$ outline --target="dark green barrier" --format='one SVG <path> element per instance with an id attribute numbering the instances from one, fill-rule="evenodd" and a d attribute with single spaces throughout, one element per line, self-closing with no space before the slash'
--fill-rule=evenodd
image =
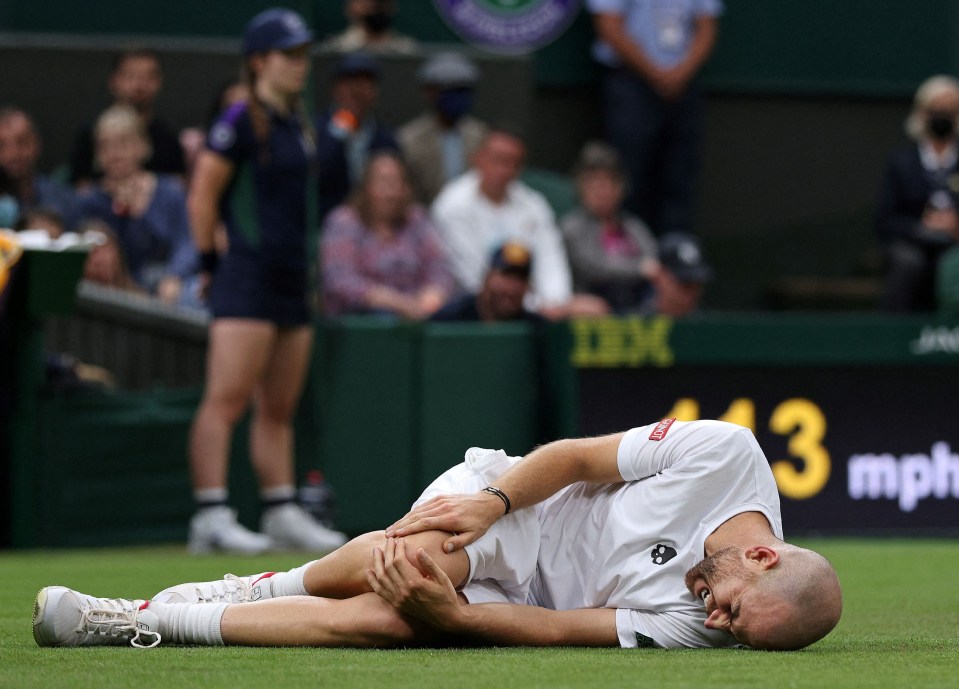
<path id="1" fill-rule="evenodd" d="M 29 538 L 23 544 L 51 546 L 79 546 L 129 544 L 158 541 L 185 541 L 187 520 L 192 504 L 187 470 L 186 447 L 188 428 L 199 399 L 196 393 L 151 392 L 147 393 L 82 394 L 43 399 L 39 403 L 38 443 L 32 500 L 33 510 L 21 528 L 21 538 Z"/>
<path id="2" fill-rule="evenodd" d="M 462 460 L 465 450 L 471 445 L 505 450 L 509 455 L 521 455 L 527 452 L 537 440 L 538 350 L 536 338 L 529 324 L 521 323 L 478 327 L 474 324 L 431 324 L 424 327 L 421 354 L 419 437 L 421 463 L 418 488 L 423 488 L 443 471 Z"/>
<path id="3" fill-rule="evenodd" d="M 402 514 L 425 485 L 476 444 L 521 455 L 543 440 L 567 435 L 600 433 L 648 423 L 662 416 L 724 418 L 753 428 L 772 462 L 783 497 L 783 513 L 790 531 L 819 531 L 958 528 L 959 460 L 954 394 L 959 385 L 959 326 L 918 317 L 886 318 L 869 315 L 776 317 L 713 316 L 676 323 L 666 319 L 610 319 L 551 325 L 538 334 L 525 325 L 401 324 L 374 319 L 347 319 L 319 328 L 312 375 L 297 419 L 298 469 L 322 468 L 338 496 L 338 526 L 351 534 L 383 527 Z M 17 418 L 20 443 L 11 451 L 14 499 L 10 518 L 13 545 L 84 545 L 183 540 L 191 510 L 185 440 L 199 396 L 198 390 L 40 395 L 33 378 L 21 382 L 30 414 Z M 246 456 L 246 428 L 239 428 L 234 439 L 230 489 L 244 523 L 256 527 L 259 508 L 255 486 Z"/>
<path id="4" fill-rule="evenodd" d="M 526 325 L 431 324 L 420 326 L 370 319 L 344 319 L 319 330 L 312 383 L 304 402 L 303 414 L 315 409 L 316 426 L 301 423 L 298 434 L 301 463 L 321 467 L 337 496 L 337 526 L 353 533 L 382 528 L 406 512 L 412 501 L 432 479 L 460 460 L 471 444 L 502 448 L 515 455 L 527 452 L 539 436 L 537 344 Z M 319 450 L 303 452 L 309 445 Z"/>
<path id="5" fill-rule="evenodd" d="M 322 468 L 337 494 L 337 526 L 351 532 L 383 528 L 407 509 L 418 477 L 418 457 L 415 452 L 417 330 L 409 325 L 348 319 L 320 330 L 317 342 L 312 394 L 318 419 L 317 433 L 302 430 L 298 438 L 311 435 L 320 452 L 307 460 Z"/>

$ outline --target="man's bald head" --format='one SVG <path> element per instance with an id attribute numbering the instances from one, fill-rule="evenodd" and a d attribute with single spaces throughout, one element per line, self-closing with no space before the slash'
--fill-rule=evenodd
<path id="1" fill-rule="evenodd" d="M 827 559 L 813 551 L 788 544 L 779 548 L 779 563 L 757 579 L 757 594 L 767 601 L 768 607 L 777 611 L 749 640 L 752 647 L 772 650 L 796 650 L 807 646 L 826 636 L 838 624 L 842 609 L 842 594 L 837 574 Z"/>

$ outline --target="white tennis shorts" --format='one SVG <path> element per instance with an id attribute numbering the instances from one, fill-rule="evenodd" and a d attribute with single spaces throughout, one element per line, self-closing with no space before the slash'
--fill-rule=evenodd
<path id="1" fill-rule="evenodd" d="M 464 548 L 469 560 L 469 574 L 465 584 L 460 589 L 470 603 L 503 602 L 526 605 L 531 583 L 536 570 L 541 528 L 534 507 L 514 511 L 498 519 L 481 538 Z M 466 452 L 465 461 L 446 471 L 429 485 L 414 503 L 414 507 L 438 495 L 475 493 L 492 484 L 520 458 L 507 456 L 504 451 L 472 447 Z"/>

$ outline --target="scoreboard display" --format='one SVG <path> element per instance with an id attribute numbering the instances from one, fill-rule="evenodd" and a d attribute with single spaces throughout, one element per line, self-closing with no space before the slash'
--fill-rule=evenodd
<path id="1" fill-rule="evenodd" d="M 710 348 L 718 343 L 705 329 L 702 339 L 685 334 L 686 342 L 698 341 L 699 354 L 689 357 L 672 345 L 671 333 L 681 325 L 660 318 L 655 322 L 613 321 L 576 327 L 610 330 L 610 323 L 619 323 L 632 334 L 645 330 L 646 355 L 628 354 L 632 361 L 643 360 L 642 365 L 612 364 L 607 351 L 603 365 L 590 364 L 589 346 L 600 340 L 579 334 L 572 351 L 576 374 L 578 431 L 585 435 L 615 432 L 670 416 L 682 420 L 715 418 L 752 428 L 769 461 L 780 491 L 784 524 L 790 533 L 959 532 L 959 357 L 942 350 L 934 361 L 902 359 L 882 362 L 865 348 L 859 361 L 821 352 L 820 361 L 787 350 L 778 364 L 765 352 L 750 352 L 749 347 L 728 350 L 725 357 Z M 917 359 L 934 341 L 949 342 L 920 327 L 916 336 L 903 343 Z"/>

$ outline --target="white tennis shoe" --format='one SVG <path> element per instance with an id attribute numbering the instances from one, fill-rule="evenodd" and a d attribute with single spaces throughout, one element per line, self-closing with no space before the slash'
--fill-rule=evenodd
<path id="1" fill-rule="evenodd" d="M 161 642 L 158 616 L 148 609 L 149 601 L 93 597 L 62 586 L 50 586 L 40 590 L 35 601 L 33 619 L 33 632 L 36 643 L 40 646 L 119 646 L 128 645 L 139 648 L 152 648 Z"/>
<path id="2" fill-rule="evenodd" d="M 271 582 L 274 572 L 264 573 L 240 577 L 232 574 L 226 574 L 222 580 L 181 584 L 167 588 L 155 595 L 152 600 L 158 603 L 180 604 L 189 603 L 244 603 L 273 598 Z"/>
<path id="3" fill-rule="evenodd" d="M 324 527 L 300 506 L 294 503 L 287 503 L 266 510 L 261 521 L 261 531 L 271 539 L 275 548 L 281 550 L 305 550 L 325 553 L 336 549 L 345 544 L 349 538 L 344 534 Z"/>
<path id="4" fill-rule="evenodd" d="M 272 544 L 268 536 L 249 530 L 238 522 L 234 511 L 224 505 L 199 510 L 192 518 L 190 524 L 188 550 L 194 554 L 204 554 L 214 552 L 226 552 L 251 555 L 263 553 L 270 549 Z"/>

